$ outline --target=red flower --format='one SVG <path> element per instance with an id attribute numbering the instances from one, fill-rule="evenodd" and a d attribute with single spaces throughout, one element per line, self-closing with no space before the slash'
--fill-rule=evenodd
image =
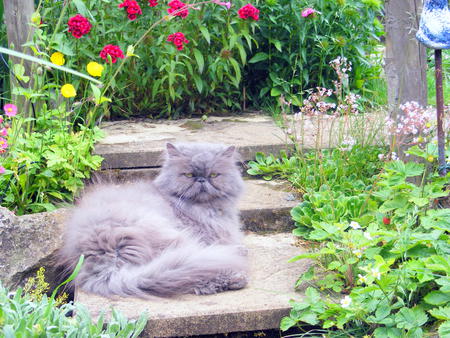
<path id="1" fill-rule="evenodd" d="M 123 51 L 121 50 L 119 46 L 111 45 L 113 44 L 109 44 L 105 46 L 104 47 L 100 53 L 100 57 L 106 61 L 108 61 L 108 55 L 110 55 L 112 63 L 116 63 L 118 57 L 123 59 L 124 57 Z"/>
<path id="2" fill-rule="evenodd" d="M 79 14 L 75 15 L 77 16 L 71 17 L 68 21 L 69 31 L 76 39 L 80 38 L 84 35 L 88 34 L 90 31 L 92 26 L 88 19 Z"/>
<path id="3" fill-rule="evenodd" d="M 182 50 L 184 47 L 183 43 L 184 44 L 186 44 L 190 42 L 186 39 L 184 34 L 180 32 L 178 32 L 168 36 L 167 41 L 169 42 L 173 42 L 174 46 L 175 45 L 178 50 Z"/>
<path id="4" fill-rule="evenodd" d="M 176 16 L 180 16 L 181 18 L 185 18 L 189 13 L 186 4 L 178 0 L 173 0 L 168 3 L 168 4 L 170 7 L 171 8 L 167 9 L 168 13 L 173 15 Z M 177 11 L 178 11 L 176 14 L 171 14 L 173 13 Z M 181 8 L 185 8 L 185 9 L 180 11 L 178 10 L 183 9 Z"/>
<path id="5" fill-rule="evenodd" d="M 391 219 L 387 217 L 383 217 L 383 224 L 387 225 L 391 224 Z"/>
<path id="6" fill-rule="evenodd" d="M 117 7 L 122 8 L 126 8 L 129 20 L 133 21 L 134 20 L 136 19 L 138 14 L 141 15 L 142 13 L 142 11 L 138 3 L 134 0 L 125 0 Z"/>
<path id="7" fill-rule="evenodd" d="M 148 4 L 150 7 L 154 7 L 158 5 L 158 0 L 148 0 Z"/>
<path id="8" fill-rule="evenodd" d="M 259 10 L 250 4 L 247 4 L 238 10 L 238 13 L 241 19 L 246 19 L 251 18 L 256 21 L 260 20 L 259 19 Z"/>

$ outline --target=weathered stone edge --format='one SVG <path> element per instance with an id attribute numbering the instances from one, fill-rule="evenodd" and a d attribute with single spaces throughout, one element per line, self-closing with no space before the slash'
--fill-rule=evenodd
<path id="1" fill-rule="evenodd" d="M 100 169 L 115 169 L 159 167 L 162 163 L 162 149 L 157 149 L 133 152 L 117 150 L 117 147 L 109 146 L 101 146 L 96 149 L 95 154 L 102 156 L 104 160 Z M 256 145 L 237 147 L 241 156 L 242 161 L 248 161 L 254 159 L 257 152 L 262 152 L 266 154 L 272 153 L 277 155 L 282 150 L 288 150 L 290 147 L 284 143 L 279 144 L 265 145 Z M 121 145 L 122 149 L 126 149 L 126 145 Z"/>
<path id="2" fill-rule="evenodd" d="M 290 308 L 287 306 L 282 308 L 276 309 L 260 310 L 244 312 L 217 314 L 192 317 L 163 319 L 159 318 L 155 319 L 149 319 L 146 328 L 143 333 L 143 337 L 162 337 L 185 336 L 213 334 L 228 332 L 255 331 L 279 328 L 280 319 L 289 314 Z"/>

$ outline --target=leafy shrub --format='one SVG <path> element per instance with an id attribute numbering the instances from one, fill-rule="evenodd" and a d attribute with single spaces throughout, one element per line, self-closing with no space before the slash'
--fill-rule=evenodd
<path id="1" fill-rule="evenodd" d="M 450 208 L 436 209 L 435 199 L 449 194 L 444 188 L 450 181 L 450 175 L 441 178 L 433 173 L 428 176 L 424 165 L 411 162 L 394 161 L 386 163 L 366 208 L 360 208 L 360 215 L 351 215 L 351 206 L 335 207 L 340 213 L 326 212 L 327 205 L 320 207 L 320 202 L 315 197 L 310 207 L 300 208 L 295 213 L 303 226 L 310 224 L 312 231 L 305 236 L 317 242 L 317 249 L 313 252 L 295 257 L 292 261 L 305 258 L 316 259 L 320 274 L 313 267 L 299 279 L 298 285 L 315 280 L 319 288 L 339 292 L 345 289 L 347 296 L 343 297 L 333 293 L 327 300 L 313 288 L 308 288 L 306 302 L 294 303 L 290 316 L 283 319 L 281 326 L 283 330 L 298 324 L 320 325 L 327 330 L 336 328 L 357 336 L 370 335 L 377 337 L 424 336 L 426 331 L 438 331 L 443 338 L 450 333 L 450 271 L 447 259 L 449 254 Z M 429 177 L 421 187 L 411 182 L 411 177 Z M 313 216 L 306 222 L 308 210 L 312 210 Z M 337 204 L 346 204 L 341 198 Z"/>
<path id="2" fill-rule="evenodd" d="M 55 306 L 55 301 L 51 298 L 44 296 L 39 300 L 31 300 L 29 296 L 20 289 L 13 293 L 10 292 L 0 284 L 0 334 L 4 337 L 123 337 L 137 337 L 144 329 L 146 322 L 144 314 L 136 321 L 129 321 L 117 311 L 113 310 L 111 318 L 106 322 L 103 314 L 95 321 L 91 320 L 88 310 L 83 306 L 79 304 L 65 304 L 59 307 Z M 76 316 L 71 318 L 71 315 L 76 312 Z"/>
<path id="3" fill-rule="evenodd" d="M 338 191 L 344 195 L 352 194 L 356 191 L 364 191 L 371 187 L 372 180 L 372 176 L 377 173 L 383 163 L 378 160 L 378 154 L 382 148 L 356 145 L 347 150 L 337 148 L 331 150 L 327 149 L 295 154 L 289 158 L 285 152 L 280 153 L 280 159 L 271 154 L 267 156 L 262 153 L 257 153 L 255 160 L 248 163 L 249 168 L 246 172 L 251 175 L 261 176 L 265 179 L 269 180 L 276 176 L 289 180 L 294 186 L 302 192 L 310 192 L 320 190 L 322 186 L 333 187 L 333 191 Z"/>
<path id="4" fill-rule="evenodd" d="M 254 20 L 241 20 L 235 11 L 245 2 L 239 1 L 233 4 L 233 9 L 229 10 L 224 6 L 215 4 L 194 6 L 190 4 L 187 17 L 167 16 L 168 5 L 161 2 L 154 7 L 148 7 L 146 2 L 140 3 L 143 13 L 134 21 L 129 20 L 123 8 L 118 8 L 117 2 L 107 2 L 99 0 L 51 3 L 45 3 L 41 15 L 45 23 L 37 28 L 34 45 L 45 46 L 47 57 L 53 50 L 65 54 L 68 66 L 82 70 L 89 61 L 100 61 L 99 53 L 106 44 L 118 45 L 124 52 L 129 45 L 138 57 L 126 63 L 111 85 L 115 93 L 114 103 L 112 107 L 113 114 L 129 116 L 133 114 L 163 117 L 177 117 L 183 114 L 204 112 L 241 109 L 242 71 L 247 59 L 248 52 L 254 45 Z M 65 22 L 78 13 L 89 19 L 92 25 L 91 31 L 80 39 L 76 39 L 66 33 Z M 188 42 L 179 51 L 173 43 L 167 41 L 169 35 L 182 31 Z M 104 76 L 115 71 L 116 65 L 108 66 Z M 58 26 L 57 22 L 61 16 L 63 25 Z M 150 29 L 150 34 L 144 34 Z"/>
<path id="5" fill-rule="evenodd" d="M 78 0 L 70 2 L 44 2 L 41 12 L 43 23 L 38 25 L 32 46 L 48 57 L 54 50 L 64 54 L 70 67 L 81 70 L 91 61 L 99 61 L 99 53 L 103 46 L 113 43 L 125 50 L 132 45 L 132 53 L 140 56 L 126 63 L 111 85 L 115 92 L 113 104 L 111 108 L 114 115 L 128 116 L 134 114 L 162 117 L 176 117 L 187 114 L 229 110 L 239 110 L 249 105 L 254 105 L 269 92 L 275 97 L 284 92 L 297 99 L 297 105 L 305 89 L 321 85 L 330 85 L 333 78 L 331 68 L 326 64 L 338 56 L 348 55 L 354 66 L 352 88 L 364 88 L 364 82 L 378 75 L 380 68 L 367 62 L 370 55 L 374 53 L 377 35 L 381 32 L 376 16 L 381 15 L 379 2 L 373 1 L 368 5 L 355 0 L 349 0 L 344 4 L 334 1 L 314 0 L 309 5 L 321 12 L 314 18 L 304 18 L 299 14 L 303 8 L 300 3 L 284 0 L 257 0 L 253 3 L 260 11 L 259 21 L 251 19 L 241 19 L 237 14 L 237 9 L 244 5 L 246 1 L 234 1 L 230 10 L 224 5 L 195 6 L 191 4 L 186 18 L 167 16 L 167 6 L 162 3 L 150 8 L 141 2 L 142 14 L 132 21 L 127 18 L 124 8 L 118 8 L 117 3 L 95 0 L 83 1 Z M 91 31 L 80 39 L 76 39 L 66 33 L 65 22 L 78 13 L 89 19 L 92 25 Z M 188 41 L 181 50 L 167 41 L 168 36 L 181 31 Z M 150 26 L 150 34 L 144 34 L 149 28 L 149 22 L 159 24 Z M 104 73 L 114 72 L 114 65 Z M 77 81 L 75 87 L 81 86 Z"/>
<path id="6" fill-rule="evenodd" d="M 262 13 L 258 33 L 255 37 L 258 43 L 257 54 L 251 54 L 248 70 L 247 86 L 254 100 L 261 100 L 269 94 L 275 97 L 283 95 L 296 106 L 301 106 L 307 90 L 318 86 L 332 88 L 332 81 L 336 80 L 333 69 L 327 65 L 339 56 L 348 58 L 352 65 L 350 89 L 364 91 L 370 81 L 379 77 L 381 66 L 381 62 L 375 62 L 379 40 L 379 36 L 383 34 L 383 28 L 378 19 L 382 14 L 382 2 L 378 0 L 311 0 L 305 1 L 273 0 L 261 0 L 256 2 Z M 306 8 L 311 8 L 316 12 L 304 18 Z"/>
<path id="7" fill-rule="evenodd" d="M 19 214 L 55 210 L 55 204 L 73 200 L 73 196 L 83 185 L 83 180 L 90 177 L 90 172 L 99 168 L 103 159 L 99 156 L 91 154 L 95 142 L 101 138 L 102 133 L 98 127 L 90 129 L 80 125 L 78 131 L 72 129 L 72 124 L 67 120 L 70 113 L 65 111 L 65 106 L 63 105 L 56 109 L 48 109 L 44 106 L 36 118 L 26 118 L 20 113 L 8 121 L 11 128 L 1 130 L 8 130 L 7 138 L 9 146 L 0 164 L 4 171 L 0 176 L 0 204 Z"/>

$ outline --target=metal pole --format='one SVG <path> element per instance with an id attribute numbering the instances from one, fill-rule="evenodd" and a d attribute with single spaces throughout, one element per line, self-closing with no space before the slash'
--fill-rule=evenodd
<path id="1" fill-rule="evenodd" d="M 438 49 L 435 49 L 435 68 L 436 90 L 436 99 L 437 121 L 437 130 L 438 152 L 439 173 L 441 176 L 445 176 L 447 172 L 446 164 L 445 151 L 445 137 L 443 127 L 444 105 L 443 88 L 442 65 L 442 50 Z"/>

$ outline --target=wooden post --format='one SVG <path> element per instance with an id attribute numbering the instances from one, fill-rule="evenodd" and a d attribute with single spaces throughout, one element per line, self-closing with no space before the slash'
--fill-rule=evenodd
<path id="1" fill-rule="evenodd" d="M 418 29 L 422 2 L 421 0 L 386 0 L 385 5 L 386 56 L 385 59 L 385 71 L 387 79 L 389 112 L 398 113 L 398 106 L 408 101 L 415 101 L 423 106 L 427 106 L 426 53 L 426 49 L 416 40 L 415 35 Z"/>
<path id="2" fill-rule="evenodd" d="M 388 110 L 391 117 L 396 122 L 403 112 L 399 109 L 399 105 L 409 101 L 415 101 L 424 107 L 427 105 L 426 48 L 418 42 L 415 36 L 419 26 L 419 21 L 422 4 L 422 0 L 386 0 L 385 5 L 385 23 L 386 39 L 385 72 L 387 81 L 388 97 Z M 417 161 L 417 158 L 407 157 L 405 155 L 406 145 L 395 144 L 395 138 L 391 137 L 391 148 L 394 147 L 401 160 L 410 160 Z"/>
<path id="3" fill-rule="evenodd" d="M 31 19 L 34 12 L 34 0 L 4 0 L 4 17 L 7 31 L 8 43 L 8 47 L 18 51 L 30 54 L 33 52 L 28 48 L 24 48 L 23 45 L 32 38 L 33 30 L 31 25 Z M 32 86 L 31 63 L 18 58 L 14 58 L 10 58 L 13 64 L 22 63 L 25 68 L 25 74 L 30 77 L 30 81 L 27 86 Z M 29 104 L 25 99 L 17 97 L 13 99 L 18 106 L 21 112 L 28 116 Z M 11 75 L 11 89 L 17 85 L 16 79 Z"/>

